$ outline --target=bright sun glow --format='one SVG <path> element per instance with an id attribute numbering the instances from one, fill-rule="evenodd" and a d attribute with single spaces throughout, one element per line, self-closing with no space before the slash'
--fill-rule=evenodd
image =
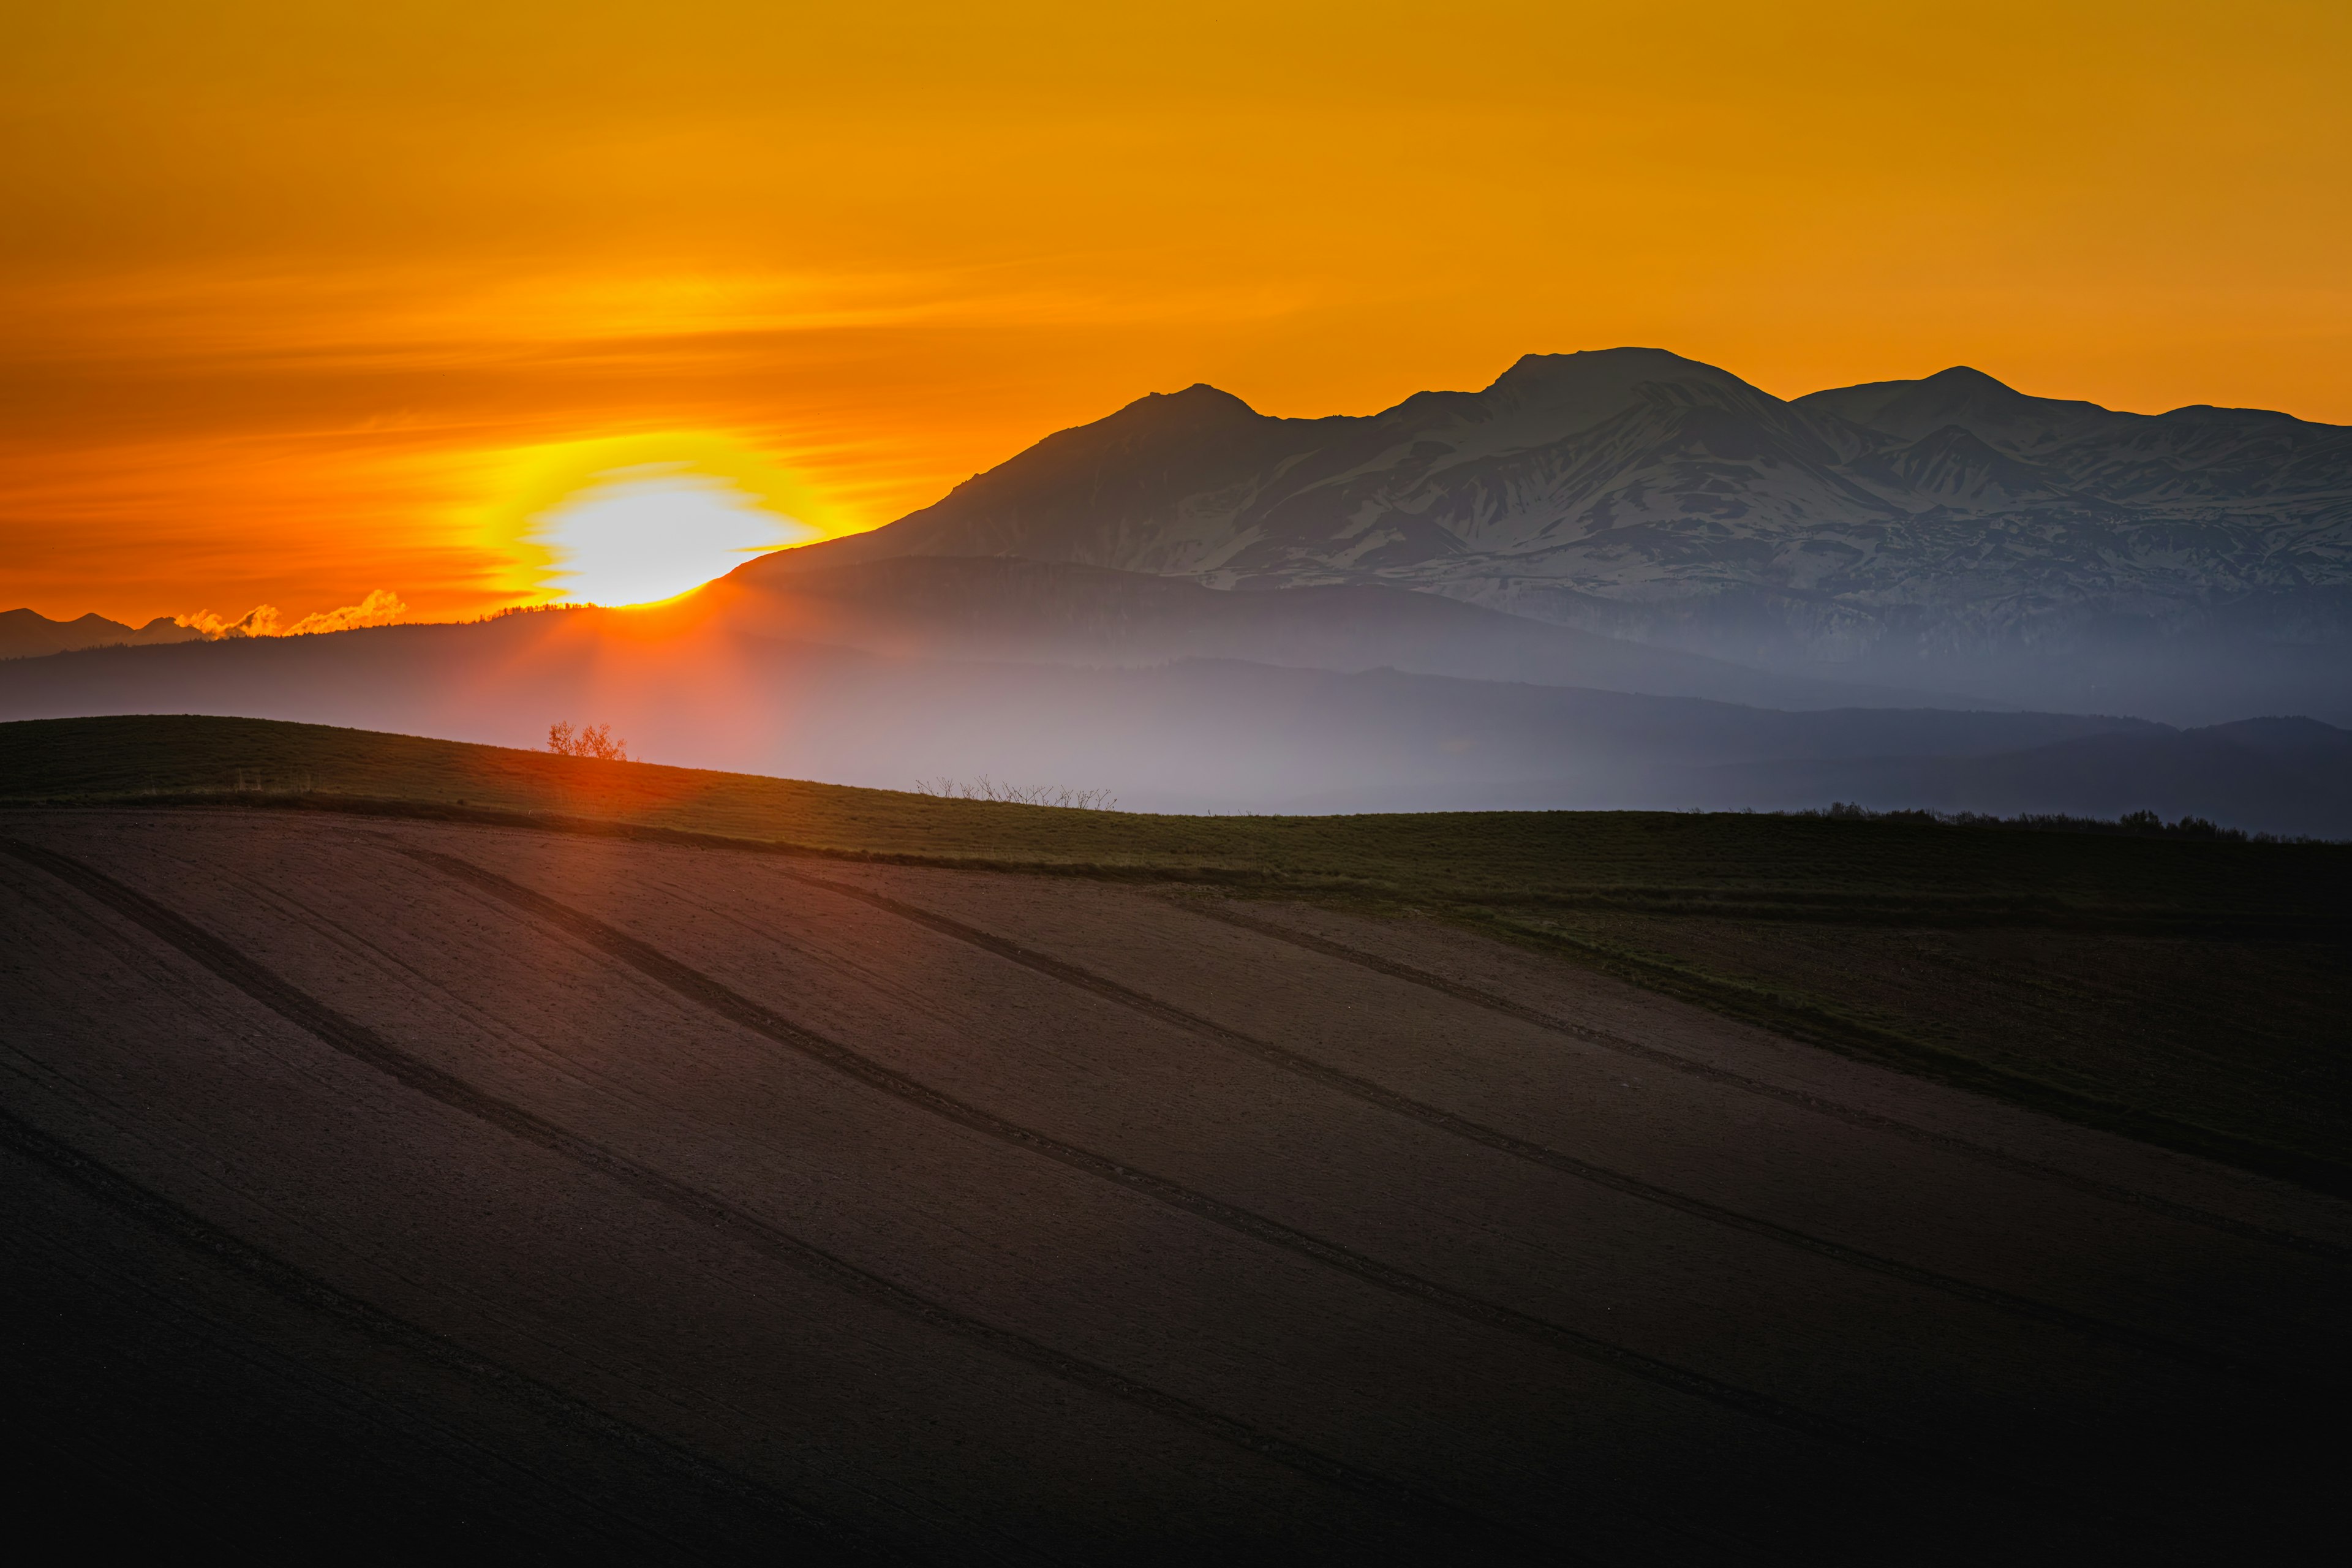
<path id="1" fill-rule="evenodd" d="M 774 510 L 732 479 L 705 471 L 690 462 L 636 463 L 607 469 L 531 520 L 529 535 L 550 557 L 544 584 L 565 600 L 612 605 L 642 605 L 677 597 L 731 570 L 751 555 L 823 537 L 822 529 Z"/>

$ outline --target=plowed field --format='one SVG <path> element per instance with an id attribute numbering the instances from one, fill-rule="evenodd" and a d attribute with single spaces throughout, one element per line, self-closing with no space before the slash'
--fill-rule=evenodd
<path id="1" fill-rule="evenodd" d="M 472 1544 L 666 1557 L 1062 1561 L 1951 1559 L 2262 1552 L 2315 1523 L 2341 1472 L 2352 1206 L 1816 1050 L 1455 929 L 1138 885 L 823 861 L 509 828 L 305 814 L 185 810 L 17 812 L 0 829 L 0 1126 L 15 1423 L 46 1440 L 32 1476 L 110 1489 L 113 1523 L 235 1541 L 331 1537 L 398 1551 Z"/>

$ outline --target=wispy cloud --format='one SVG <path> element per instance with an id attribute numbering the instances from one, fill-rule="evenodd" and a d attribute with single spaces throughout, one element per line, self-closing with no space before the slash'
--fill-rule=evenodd
<path id="1" fill-rule="evenodd" d="M 396 593 L 387 589 L 373 589 L 360 603 L 307 616 L 289 626 L 282 624 L 282 614 L 277 606 L 264 603 L 234 620 L 206 610 L 175 617 L 176 624 L 200 632 L 208 638 L 218 639 L 304 636 L 391 624 L 408 613 L 408 607 Z"/>
<path id="2" fill-rule="evenodd" d="M 385 589 L 373 589 L 358 604 L 309 616 L 285 629 L 284 636 L 300 636 L 391 624 L 407 613 L 408 607 L 394 592 Z"/>

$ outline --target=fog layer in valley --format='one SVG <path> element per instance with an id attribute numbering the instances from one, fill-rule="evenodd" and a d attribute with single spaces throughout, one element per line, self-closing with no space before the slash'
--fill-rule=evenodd
<path id="1" fill-rule="evenodd" d="M 647 760 L 901 789 L 940 776 L 1108 790 L 1128 809 L 1213 813 L 1512 808 L 1792 808 L 1852 798 L 1875 807 L 2112 815 L 2144 808 L 2279 833 L 2352 834 L 2352 734 L 2302 719 L 2180 730 L 2140 720 L 1921 706 L 1827 707 L 1842 689 L 1525 620 L 1422 595 L 1365 587 L 1240 595 L 1120 573 L 935 559 L 812 574 L 746 571 L 683 605 L 656 611 L 546 611 L 469 626 L 400 626 L 313 637 L 108 648 L 0 663 L 0 719 L 148 712 L 201 712 L 285 719 L 532 747 L 555 720 L 607 722 Z"/>

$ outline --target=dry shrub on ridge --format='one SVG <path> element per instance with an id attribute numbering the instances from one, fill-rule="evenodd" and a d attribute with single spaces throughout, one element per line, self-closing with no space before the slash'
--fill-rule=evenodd
<path id="1" fill-rule="evenodd" d="M 625 741 L 612 737 L 609 724 L 590 724 L 576 729 L 568 720 L 551 724 L 548 733 L 547 750 L 556 754 L 618 761 L 629 761 Z"/>

